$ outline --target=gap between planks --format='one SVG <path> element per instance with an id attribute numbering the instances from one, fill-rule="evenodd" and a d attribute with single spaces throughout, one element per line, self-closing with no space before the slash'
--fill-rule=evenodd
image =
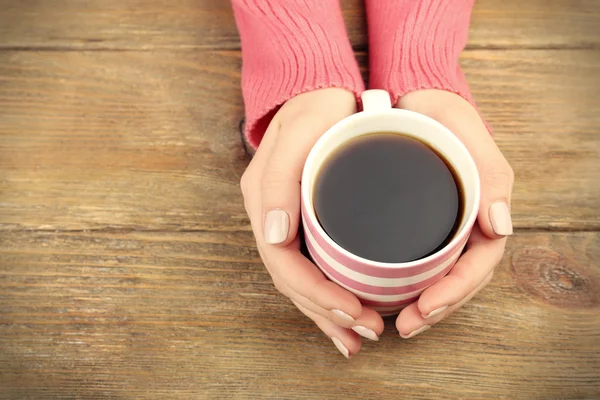
<path id="1" fill-rule="evenodd" d="M 241 51 L 241 46 L 227 46 L 219 47 L 196 45 L 156 46 L 140 47 L 86 47 L 85 45 L 75 46 L 38 46 L 6 46 L 0 45 L 0 52 L 13 52 L 17 51 L 26 52 L 145 52 L 168 51 L 182 51 L 193 50 L 213 52 L 224 51 Z M 600 45 L 596 44 L 553 45 L 555 44 L 541 45 L 513 45 L 509 46 L 493 45 L 478 45 L 467 45 L 464 51 L 477 51 L 481 50 L 502 51 L 521 50 L 546 51 L 551 50 L 555 51 L 584 50 L 600 50 Z M 361 53 L 368 52 L 368 46 L 353 46 L 354 52 Z"/>
<path id="2" fill-rule="evenodd" d="M 178 229 L 147 229 L 125 228 L 114 228 L 110 227 L 102 228 L 80 229 L 34 229 L 12 228 L 2 228 L 0 225 L 0 233 L 5 232 L 36 233 L 94 233 L 107 234 L 152 233 L 186 234 L 191 233 L 239 233 L 252 232 L 249 224 L 247 229 Z M 574 226 L 568 227 L 524 227 L 514 228 L 514 234 L 525 233 L 571 233 L 600 232 L 600 226 L 591 227 L 587 226 L 580 227 Z"/>

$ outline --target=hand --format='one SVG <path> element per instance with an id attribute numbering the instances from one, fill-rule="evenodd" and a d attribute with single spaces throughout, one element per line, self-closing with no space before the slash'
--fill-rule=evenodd
<path id="1" fill-rule="evenodd" d="M 318 90 L 296 96 L 285 103 L 273 118 L 253 159 L 241 179 L 241 185 L 246 210 L 250 218 L 260 255 L 278 290 L 286 296 L 330 338 L 343 355 L 348 358 L 360 351 L 361 343 L 359 334 L 376 341 L 384 328 L 382 317 L 373 310 L 363 307 L 354 295 L 327 279 L 319 269 L 300 253 L 300 238 L 297 233 L 300 221 L 300 183 L 303 167 L 310 150 L 319 137 L 330 127 L 342 119 L 356 112 L 356 102 L 353 94 L 343 89 L 332 88 Z"/>
<path id="2" fill-rule="evenodd" d="M 480 174 L 481 186 L 481 202 L 477 221 L 467 245 L 466 250 L 449 274 L 423 292 L 418 301 L 405 308 L 397 318 L 396 325 L 402 337 L 409 338 L 418 334 L 444 319 L 467 302 L 491 281 L 495 266 L 501 261 L 506 243 L 506 236 L 512 234 L 512 224 L 510 216 L 510 202 L 514 177 L 512 169 L 501 153 L 474 107 L 461 97 L 453 93 L 439 90 L 420 90 L 408 94 L 399 100 L 397 107 L 418 112 L 437 120 L 451 130 L 466 146 L 474 159 Z"/>

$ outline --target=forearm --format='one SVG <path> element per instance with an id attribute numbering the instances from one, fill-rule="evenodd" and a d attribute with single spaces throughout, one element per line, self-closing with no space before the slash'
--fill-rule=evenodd
<path id="1" fill-rule="evenodd" d="M 475 0 L 366 0 L 369 32 L 370 72 L 371 87 L 385 89 L 390 92 L 395 102 L 406 93 L 421 89 L 443 89 L 458 94 L 472 103 L 471 96 L 465 79 L 458 62 L 459 56 L 466 45 L 471 12 Z"/>
<path id="2" fill-rule="evenodd" d="M 258 145 L 273 115 L 284 102 L 298 94 L 325 87 L 337 87 L 344 88 L 358 95 L 364 88 L 357 64 L 348 39 L 338 0 L 232 0 L 233 7 L 241 39 L 243 63 L 242 74 L 242 87 L 246 110 L 246 134 L 249 142 L 254 148 Z"/>

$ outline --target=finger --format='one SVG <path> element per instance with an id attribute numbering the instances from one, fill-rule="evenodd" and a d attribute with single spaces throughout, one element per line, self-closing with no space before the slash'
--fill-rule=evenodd
<path id="1" fill-rule="evenodd" d="M 480 175 L 481 185 L 481 195 L 480 208 L 478 216 L 478 223 L 485 235 L 491 238 L 497 238 L 511 235 L 513 231 L 510 209 L 511 194 L 514 180 L 514 174 L 512 169 L 494 142 L 489 135 L 483 135 L 474 145 L 479 147 L 473 154 Z"/>
<path id="2" fill-rule="evenodd" d="M 300 295 L 292 290 L 284 281 L 275 274 L 270 272 L 274 283 L 277 290 L 296 304 L 298 304 L 315 314 L 320 316 L 343 328 L 352 328 L 357 322 L 353 319 L 349 318 L 335 309 L 333 310 L 328 310 L 317 305 L 305 297 Z M 376 325 L 376 323 L 371 322 L 372 325 Z"/>
<path id="3" fill-rule="evenodd" d="M 478 221 L 484 234 L 491 238 L 498 238 L 512 234 L 512 223 L 510 215 L 510 200 L 514 178 L 512 169 L 500 151 L 477 111 L 471 104 L 461 97 L 453 93 L 437 90 L 422 90 L 406 94 L 398 103 L 398 107 L 408 109 L 419 112 L 437 120 L 451 130 L 465 145 L 473 157 L 480 174 L 481 184 L 481 200 Z"/>
<path id="4" fill-rule="evenodd" d="M 368 327 L 374 327 L 375 330 L 379 330 L 379 325 L 383 326 L 383 322 L 379 323 L 378 319 L 381 320 L 378 314 L 374 315 L 369 313 L 362 319 L 363 315 L 357 319 L 351 318 L 346 314 L 337 309 L 329 310 L 317 305 L 304 296 L 297 293 L 286 284 L 285 280 L 280 277 L 269 267 L 270 263 L 259 246 L 259 252 L 261 256 L 277 290 L 296 304 L 300 305 L 311 312 L 324 318 L 341 327 L 348 328 L 352 328 L 358 323 L 357 333 L 369 335 L 368 339 L 377 340 L 372 338 L 378 336 L 373 329 Z"/>
<path id="5" fill-rule="evenodd" d="M 355 355 L 360 351 L 361 345 L 361 339 L 356 333 L 348 329 L 343 328 L 320 316 L 307 309 L 300 304 L 293 302 L 301 312 L 314 321 L 317 326 L 330 338 L 338 350 L 348 359 Z"/>
<path id="6" fill-rule="evenodd" d="M 474 159 L 480 176 L 481 186 L 481 197 L 478 218 L 478 223 L 483 233 L 490 238 L 499 238 L 513 234 L 512 222 L 510 214 L 510 204 L 514 175 L 512 168 L 502 154 L 480 118 L 471 106 L 465 113 L 471 118 L 460 118 L 460 116 L 450 116 L 443 114 L 438 120 L 452 131 L 465 145 Z"/>
<path id="7" fill-rule="evenodd" d="M 449 274 L 425 290 L 421 295 L 418 301 L 418 309 L 423 317 L 431 317 L 460 302 L 480 285 L 501 260 L 505 247 L 506 239 L 489 239 L 483 235 L 479 227 L 475 227 L 471 236 L 468 249 L 460 258 Z"/>
<path id="8" fill-rule="evenodd" d="M 409 339 L 425 331 L 434 325 L 445 319 L 469 301 L 490 282 L 493 276 L 493 272 L 492 270 L 480 285 L 467 296 L 458 303 L 443 310 L 443 312 L 429 318 L 424 318 L 419 311 L 417 302 L 414 303 L 402 310 L 396 321 L 396 326 L 402 338 Z"/>
<path id="9" fill-rule="evenodd" d="M 405 339 L 411 338 L 429 329 L 432 326 L 427 324 L 419 312 L 417 302 L 414 302 L 401 311 L 396 320 L 396 327 L 398 330 L 401 337 Z"/>
<path id="10" fill-rule="evenodd" d="M 339 325 L 348 328 L 352 327 L 363 312 L 363 308 L 356 296 L 333 282 L 329 281 L 317 267 L 300 253 L 299 246 L 299 237 L 287 247 L 268 246 L 262 247 L 263 258 L 272 275 L 276 275 L 288 288 L 288 296 L 310 310 Z M 378 326 L 374 323 L 373 328 Z"/>
<path id="11" fill-rule="evenodd" d="M 352 321 L 335 313 L 318 306 L 306 298 L 297 294 L 292 290 L 283 282 L 278 277 L 274 276 L 273 280 L 277 289 L 296 304 L 300 305 L 311 312 L 324 318 L 341 327 L 350 328 L 360 335 L 370 340 L 379 341 L 379 336 L 383 333 L 384 327 L 383 319 L 377 312 L 368 308 L 364 308 L 360 317 Z"/>
<path id="12" fill-rule="evenodd" d="M 484 288 L 489 284 L 492 279 L 494 274 L 494 270 L 492 270 L 479 286 L 468 295 L 459 302 L 450 307 L 449 307 L 442 312 L 438 314 L 425 319 L 426 324 L 432 326 L 436 324 L 445 319 L 453 313 L 458 310 L 467 303 Z"/>
<path id="13" fill-rule="evenodd" d="M 288 245 L 296 235 L 300 219 L 300 183 L 303 167 L 309 152 L 316 141 L 337 120 L 322 119 L 311 117 L 298 117 L 283 124 L 279 129 L 275 146 L 270 154 L 269 159 L 263 171 L 261 186 L 262 210 L 264 214 L 264 239 L 267 244 Z"/>
<path id="14" fill-rule="evenodd" d="M 278 290 L 291 299 L 300 303 L 306 308 L 341 326 L 349 328 L 355 324 L 355 320 L 362 315 L 362 306 L 354 295 L 327 279 L 319 269 L 300 253 L 300 238 L 296 237 L 293 242 L 284 247 L 278 246 L 270 246 L 264 243 L 261 236 L 256 236 L 258 251 Z M 261 215 L 260 191 L 247 200 L 254 232 L 258 232 L 255 215 Z M 377 321 L 372 326 L 377 329 Z"/>
<path id="15" fill-rule="evenodd" d="M 481 186 L 481 197 L 478 222 L 484 234 L 492 239 L 507 236 L 513 234 L 512 222 L 510 214 L 510 203 L 514 177 L 513 170 L 501 152 L 476 110 L 465 100 L 455 95 L 454 96 L 460 105 L 454 113 L 442 113 L 432 116 L 450 129 L 465 145 L 474 159 L 480 176 Z"/>
<path id="16" fill-rule="evenodd" d="M 383 320 L 379 314 L 374 310 L 364 307 L 361 316 L 357 319 L 355 321 L 354 325 L 351 329 L 363 337 L 374 341 L 378 341 L 380 336 L 383 332 L 384 328 L 384 324 Z"/>
<path id="17" fill-rule="evenodd" d="M 318 315 L 338 326 L 345 328 L 353 328 L 358 324 L 356 332 L 372 340 L 378 340 L 378 336 L 373 329 L 367 328 L 371 326 L 379 331 L 379 326 L 384 324 L 377 321 L 377 317 L 381 320 L 378 314 L 375 316 L 369 313 L 363 318 L 360 317 L 356 320 L 350 317 L 346 314 L 337 309 L 328 310 L 315 304 L 309 299 L 297 293 L 288 286 L 283 279 L 278 276 L 270 267 L 266 257 L 259 246 L 259 252 L 272 279 L 276 289 L 282 294 L 288 298 L 296 305 L 300 305 L 305 309 L 311 311 L 313 314 Z"/>
<path id="18" fill-rule="evenodd" d="M 252 207 L 251 203 L 261 204 L 260 195 L 260 180 L 262 173 L 276 142 L 275 140 L 279 124 L 277 117 L 275 117 L 268 126 L 260 145 L 250 163 L 243 174 L 240 181 L 240 185 L 244 200 L 244 206 L 250 218 L 255 236 L 262 235 L 262 220 L 260 208 Z M 259 215 L 253 215 L 257 213 L 251 210 L 259 210 Z"/>

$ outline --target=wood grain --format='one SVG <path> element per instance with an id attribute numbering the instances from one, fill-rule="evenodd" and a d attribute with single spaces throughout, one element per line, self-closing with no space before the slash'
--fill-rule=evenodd
<path id="1" fill-rule="evenodd" d="M 0 48 L 9 49 L 144 49 L 174 48 L 239 49 L 239 41 L 229 0 L 108 0 L 91 2 L 87 0 L 48 0 L 44 1 L 28 0 L 0 0 Z M 597 27 L 600 22 L 600 0 L 595 0 L 478 0 L 474 9 L 469 44 L 470 48 L 583 48 L 598 47 L 600 43 Z M 356 49 L 365 49 L 367 44 L 365 14 L 362 0 L 342 0 L 341 3 L 351 42 Z"/>
<path id="2" fill-rule="evenodd" d="M 113 228 L 157 230 L 249 229 L 238 187 L 239 179 L 248 162 L 239 140 L 238 124 L 243 115 L 239 79 L 240 56 L 238 51 L 179 51 L 166 54 L 162 52 L 40 52 L 0 52 L 0 121 L 0 229 L 92 229 Z M 517 228 L 596 229 L 600 226 L 600 185 L 596 185 L 600 170 L 600 114 L 597 107 L 600 102 L 600 50 L 550 51 L 501 51 L 476 50 L 464 53 L 463 65 L 480 108 L 495 130 L 496 141 L 517 172 L 514 199 L 514 220 Z M 361 64 L 367 63 L 362 53 Z"/>
<path id="3" fill-rule="evenodd" d="M 495 139 L 517 173 L 512 206 L 516 230 L 491 284 L 453 317 L 413 340 L 400 340 L 390 319 L 380 343 L 365 343 L 360 354 L 347 362 L 317 328 L 275 291 L 256 251 L 237 183 L 249 160 L 240 143 L 238 125 L 244 114 L 241 97 L 239 40 L 228 0 L 0 0 L 0 400 L 107 399 L 462 399 L 600 399 L 600 177 L 600 0 L 478 0 L 473 13 L 469 45 L 461 60 L 481 112 L 494 128 Z M 341 0 L 350 37 L 365 75 L 367 41 L 363 0 Z"/>
<path id="4" fill-rule="evenodd" d="M 247 163 L 239 138 L 238 125 L 243 116 L 239 83 L 239 55 L 235 53 L 175 53 L 168 56 L 152 53 L 13 53 L 4 53 L 0 81 L 3 87 L 0 103 L 1 176 L 2 220 L 3 228 L 70 229 L 88 229 L 96 227 L 124 227 L 144 229 L 195 229 L 239 227 L 247 224 L 240 198 L 238 181 Z"/>
<path id="5" fill-rule="evenodd" d="M 105 399 L 109 398 L 232 399 L 399 398 L 423 399 L 506 398 L 512 399 L 593 398 L 600 396 L 600 356 L 598 340 L 600 336 L 600 237 L 599 233 L 522 233 L 510 240 L 506 255 L 489 287 L 453 317 L 414 340 L 401 340 L 389 320 L 381 342 L 365 344 L 361 353 L 348 363 L 320 331 L 275 291 L 254 247 L 250 232 L 158 233 L 104 233 L 0 232 L 0 399 Z"/>

